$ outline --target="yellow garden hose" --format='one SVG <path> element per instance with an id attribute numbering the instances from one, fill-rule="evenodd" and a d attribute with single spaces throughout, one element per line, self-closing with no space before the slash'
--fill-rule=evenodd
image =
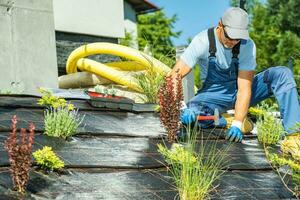
<path id="1" fill-rule="evenodd" d="M 126 86 L 139 92 L 139 90 L 134 77 L 127 71 L 138 71 L 148 69 L 154 69 L 154 71 L 165 74 L 172 70 L 167 66 L 158 60 L 144 53 L 132 48 L 116 44 L 110 43 L 92 43 L 80 47 L 76 49 L 72 52 L 68 58 L 66 66 L 66 70 L 68 74 L 76 73 L 78 68 L 82 71 L 87 71 Z M 106 54 L 118 56 L 126 59 L 131 61 L 107 63 L 103 64 L 84 57 L 95 55 L 97 54 Z"/>

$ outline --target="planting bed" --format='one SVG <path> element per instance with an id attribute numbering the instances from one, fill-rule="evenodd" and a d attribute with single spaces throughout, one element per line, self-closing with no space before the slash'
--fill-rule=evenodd
<path id="1" fill-rule="evenodd" d="M 51 138 L 42 134 L 43 130 L 43 107 L 36 104 L 37 97 L 0 97 L 0 199 L 18 199 L 9 189 L 12 185 L 7 168 L 9 164 L 7 153 L 2 146 L 9 132 L 11 118 L 15 113 L 19 119 L 18 127 L 27 127 L 29 121 L 34 121 L 38 131 L 35 137 L 34 150 L 39 149 L 46 145 L 50 146 L 65 163 L 66 167 L 63 173 L 59 174 L 55 173 L 43 174 L 35 168 L 31 173 L 31 177 L 27 189 L 28 193 L 26 199 L 102 199 L 115 200 L 120 199 L 141 200 L 160 199 L 173 200 L 176 195 L 176 191 L 169 174 L 165 170 L 164 161 L 157 151 L 156 145 L 162 142 L 165 137 L 165 133 L 159 122 L 157 114 L 146 112 L 127 112 L 118 110 L 93 108 L 85 100 L 73 100 L 74 105 L 79 108 L 81 114 L 85 114 L 85 118 L 79 130 L 79 134 L 67 140 L 56 138 Z M 265 158 L 263 148 L 259 146 L 254 136 L 247 136 L 243 144 L 233 144 L 228 153 L 229 157 L 228 162 L 229 170 L 221 178 L 216 189 L 212 191 L 212 199 L 292 199 L 291 194 L 285 189 L 276 173 L 272 171 Z M 208 145 L 218 140 L 217 146 L 221 148 L 230 144 L 224 139 L 224 130 L 203 130 L 203 141 Z"/>

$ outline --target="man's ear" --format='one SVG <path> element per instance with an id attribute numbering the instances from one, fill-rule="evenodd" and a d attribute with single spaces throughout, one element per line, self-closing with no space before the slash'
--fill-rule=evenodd
<path id="1" fill-rule="evenodd" d="M 218 23 L 218 27 L 222 27 L 222 24 L 221 19 Z"/>

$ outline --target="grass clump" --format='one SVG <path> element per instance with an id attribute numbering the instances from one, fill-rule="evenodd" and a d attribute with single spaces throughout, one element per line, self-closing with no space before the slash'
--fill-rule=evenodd
<path id="1" fill-rule="evenodd" d="M 79 126 L 82 122 L 84 118 L 84 116 L 82 117 L 78 114 L 78 110 L 69 110 L 69 109 L 65 107 L 66 108 L 52 108 L 48 109 L 44 112 L 45 120 L 45 134 L 52 137 L 61 137 L 65 139 L 75 134 Z"/>
<path id="2" fill-rule="evenodd" d="M 56 156 L 57 155 L 53 152 L 52 147 L 46 146 L 41 149 L 34 152 L 33 155 L 33 156 L 37 163 L 40 168 L 44 170 L 54 171 L 55 170 L 59 170 L 63 168 L 64 166 L 64 162 Z"/>
<path id="3" fill-rule="evenodd" d="M 169 169 L 174 179 L 175 185 L 177 189 L 181 200 L 200 200 L 209 198 L 209 193 L 213 190 L 215 181 L 224 173 L 224 169 L 226 164 L 225 160 L 228 149 L 223 149 L 217 150 L 215 141 L 213 144 L 209 143 L 204 144 L 202 140 L 200 144 L 196 144 L 196 137 L 189 138 L 188 141 L 185 145 L 181 145 L 174 143 L 171 149 L 169 149 L 165 146 L 161 145 L 162 144 L 158 145 L 158 150 L 164 157 L 166 161 L 170 166 Z M 198 145 L 199 150 L 195 150 Z"/>
<path id="4" fill-rule="evenodd" d="M 140 99 L 145 103 L 157 103 L 159 89 L 163 82 L 164 78 L 165 75 L 160 72 L 155 71 L 152 67 L 150 67 L 143 72 L 145 73 L 139 73 L 134 75 L 134 77 L 136 80 L 138 86 L 143 95 L 140 95 Z"/>

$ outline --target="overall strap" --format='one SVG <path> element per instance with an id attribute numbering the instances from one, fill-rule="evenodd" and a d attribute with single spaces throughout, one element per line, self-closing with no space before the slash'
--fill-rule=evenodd
<path id="1" fill-rule="evenodd" d="M 238 56 L 240 52 L 240 47 L 241 41 L 239 42 L 233 47 L 232 52 L 232 59 L 236 59 L 235 63 L 236 62 L 238 62 Z M 233 64 L 235 65 L 235 70 L 237 76 L 238 74 L 238 70 L 239 72 L 238 67 L 239 69 L 238 63 Z"/>
<path id="2" fill-rule="evenodd" d="M 214 31 L 214 27 L 210 28 L 208 30 L 209 48 L 209 55 L 210 53 L 209 57 L 215 57 L 216 50 L 217 52 L 216 45 Z"/>
<path id="3" fill-rule="evenodd" d="M 215 36 L 214 31 L 214 27 L 210 28 L 208 30 L 209 48 L 209 55 L 210 53 L 209 57 L 215 57 L 215 54 L 217 50 L 216 47 Z M 232 58 L 237 58 L 238 60 L 238 56 L 240 52 L 240 46 L 241 42 L 238 43 L 233 47 L 232 52 L 232 56 L 233 54 Z"/>

